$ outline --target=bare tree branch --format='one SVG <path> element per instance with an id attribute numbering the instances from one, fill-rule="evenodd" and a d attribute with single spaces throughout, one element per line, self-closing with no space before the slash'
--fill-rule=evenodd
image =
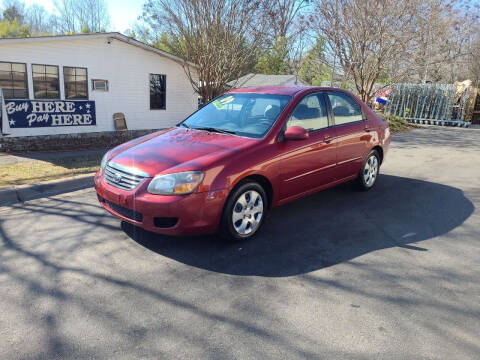
<path id="1" fill-rule="evenodd" d="M 143 18 L 158 35 L 166 32 L 172 40 L 171 45 L 174 52 L 185 59 L 184 69 L 193 87 L 206 102 L 224 92 L 227 82 L 242 76 L 249 59 L 253 57 L 257 48 L 263 39 L 265 23 L 259 14 L 260 8 L 260 0 L 178 0 L 174 2 L 167 0 L 150 0 L 145 4 Z M 188 65 L 187 60 L 196 63 L 196 68 Z"/>

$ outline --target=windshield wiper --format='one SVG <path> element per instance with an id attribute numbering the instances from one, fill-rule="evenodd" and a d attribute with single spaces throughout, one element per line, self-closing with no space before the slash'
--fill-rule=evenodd
<path id="1" fill-rule="evenodd" d="M 220 128 L 208 127 L 195 127 L 192 129 L 198 130 L 202 130 L 210 132 L 214 132 L 226 134 L 236 134 L 236 132 L 228 130 L 218 129 Z"/>
<path id="2" fill-rule="evenodd" d="M 181 123 L 177 126 L 182 126 L 188 128 L 186 129 L 191 129 L 191 128 L 188 124 L 184 123 Z"/>

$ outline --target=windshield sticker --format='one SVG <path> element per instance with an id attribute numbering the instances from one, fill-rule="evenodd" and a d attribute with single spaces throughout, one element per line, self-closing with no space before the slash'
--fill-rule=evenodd
<path id="1" fill-rule="evenodd" d="M 218 109 L 220 109 L 225 105 L 230 103 L 235 100 L 234 96 L 229 96 L 219 100 L 217 100 L 213 101 L 213 105 Z"/>
<path id="2" fill-rule="evenodd" d="M 223 105 L 225 105 L 233 101 L 234 99 L 234 97 L 233 96 L 229 96 L 225 98 L 220 101 Z"/>
<path id="3" fill-rule="evenodd" d="M 220 110 L 221 109 L 223 105 L 219 100 L 215 100 L 214 102 L 213 100 L 213 105 L 218 109 Z"/>

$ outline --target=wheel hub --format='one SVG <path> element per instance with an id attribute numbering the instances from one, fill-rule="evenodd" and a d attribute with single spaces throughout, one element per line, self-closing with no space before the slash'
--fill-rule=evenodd
<path id="1" fill-rule="evenodd" d="M 363 175 L 364 181 L 367 186 L 373 186 L 374 183 L 378 174 L 378 171 L 379 165 L 377 157 L 375 155 L 371 155 L 367 160 L 364 168 Z"/>
<path id="2" fill-rule="evenodd" d="M 246 235 L 256 230 L 260 223 L 263 216 L 263 203 L 261 195 L 256 190 L 249 190 L 239 196 L 233 208 L 232 219 L 233 226 L 235 230 L 238 233 L 242 235 Z"/>

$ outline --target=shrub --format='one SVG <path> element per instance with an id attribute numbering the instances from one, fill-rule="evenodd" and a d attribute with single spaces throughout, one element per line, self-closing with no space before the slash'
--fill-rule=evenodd
<path id="1" fill-rule="evenodd" d="M 384 115 L 383 118 L 388 121 L 391 133 L 407 130 L 410 129 L 417 127 L 416 126 L 408 122 L 403 118 L 399 116 L 393 115 Z"/>

